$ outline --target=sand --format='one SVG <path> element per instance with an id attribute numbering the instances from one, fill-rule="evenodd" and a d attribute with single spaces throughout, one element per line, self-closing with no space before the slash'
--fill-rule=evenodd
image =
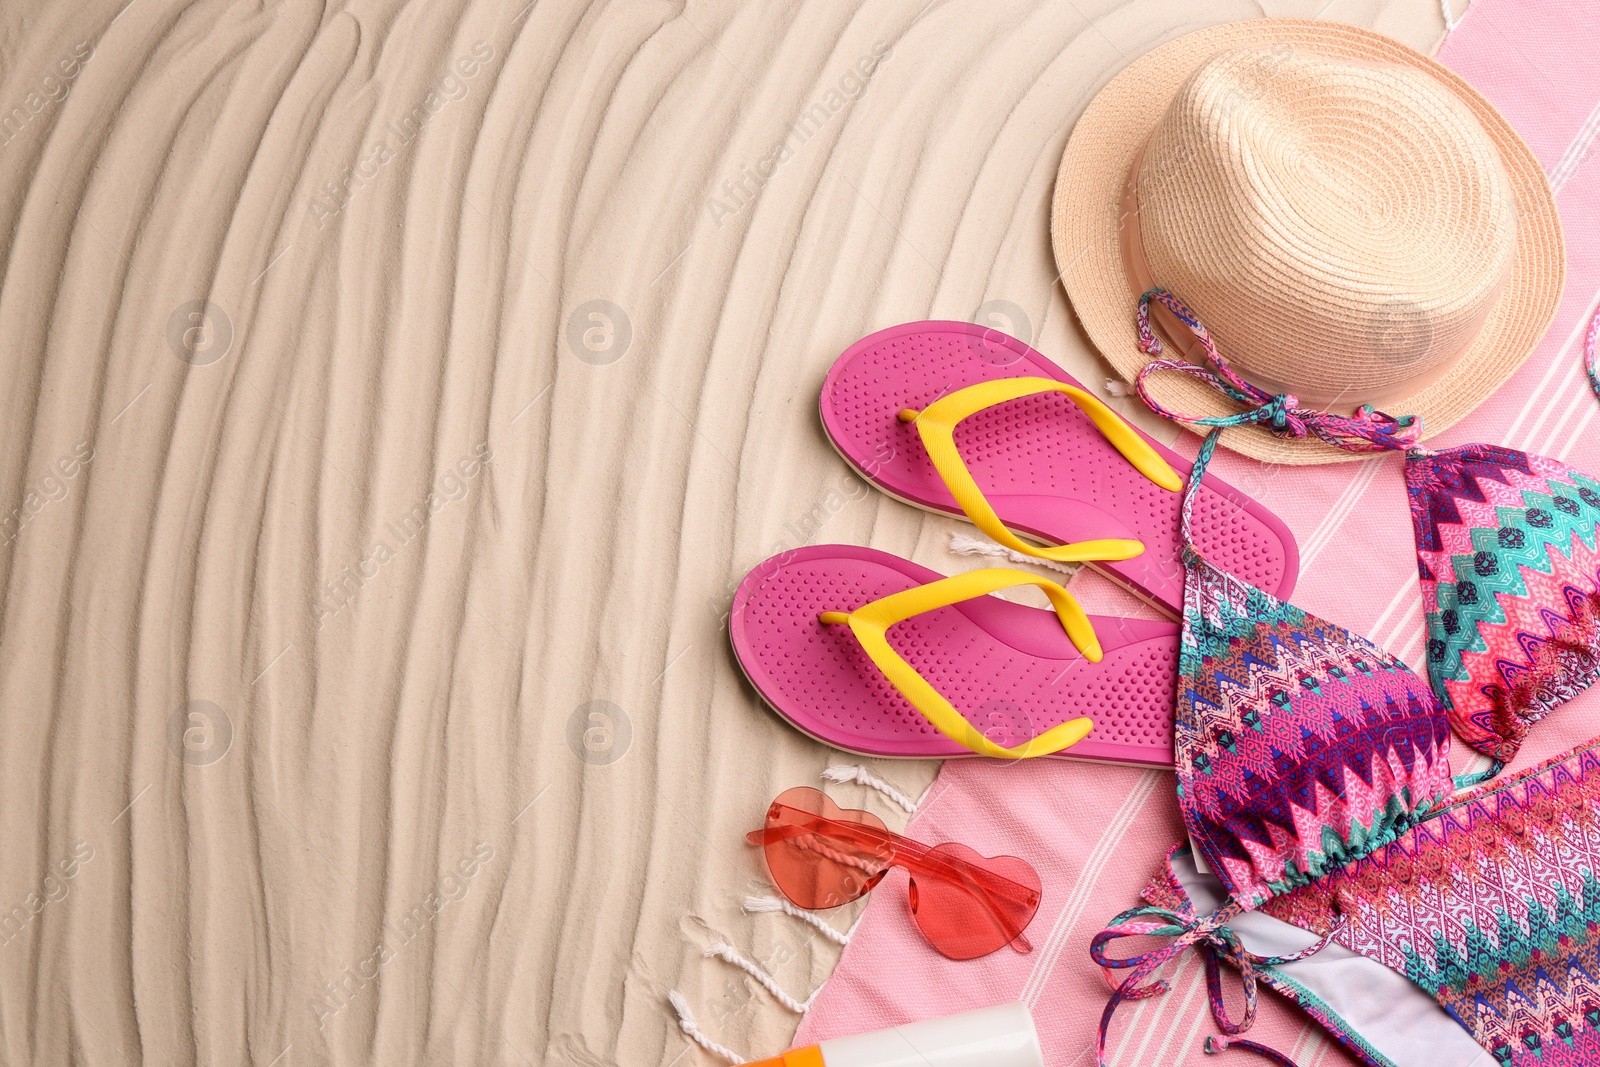
<path id="1" fill-rule="evenodd" d="M 204 4 L 116 0 L 0 9 L 0 319 L 6 386 L 0 466 L 0 701 L 7 719 L 0 757 L 0 1061 L 9 1064 L 660 1064 L 713 1062 L 685 1044 L 664 1000 L 677 987 L 723 1041 L 751 1053 L 782 1048 L 797 1020 L 701 950 L 720 938 L 755 952 L 801 998 L 827 976 L 839 950 L 819 937 L 776 953 L 772 917 L 741 914 L 740 897 L 767 888 L 742 838 L 773 795 L 839 759 L 763 709 L 731 663 L 721 617 L 737 578 L 771 552 L 803 542 L 867 543 L 949 571 L 973 565 L 945 549 L 955 525 L 868 493 L 826 446 L 815 415 L 816 388 L 835 354 L 864 333 L 912 318 L 982 318 L 1027 338 L 1088 381 L 1103 375 L 1071 317 L 1047 243 L 1050 185 L 1074 116 L 1127 59 L 1200 23 L 1267 14 L 1343 18 L 1431 50 L 1443 30 L 1435 0 L 1057 2 L 696 3 Z M 876 771 L 916 796 L 937 768 L 877 763 Z M 896 824 L 904 814 L 845 786 Z"/>

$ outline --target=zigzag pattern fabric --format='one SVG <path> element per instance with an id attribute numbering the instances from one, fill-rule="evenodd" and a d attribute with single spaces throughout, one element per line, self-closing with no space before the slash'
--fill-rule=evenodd
<path id="1" fill-rule="evenodd" d="M 1213 979 L 1213 1015 L 1229 1036 L 1249 1028 L 1258 980 L 1271 981 L 1273 961 L 1245 954 L 1225 924 L 1257 906 L 1378 959 L 1431 992 L 1504 1066 L 1600 1065 L 1600 789 L 1600 760 L 1591 749 L 1502 786 L 1484 786 L 1454 803 L 1447 759 L 1450 725 L 1503 768 L 1533 724 L 1600 677 L 1600 483 L 1563 463 L 1496 446 L 1470 445 L 1437 453 L 1418 444 L 1421 424 L 1363 407 L 1350 417 L 1301 408 L 1291 394 L 1270 396 L 1233 373 L 1192 311 L 1162 289 L 1141 296 L 1137 323 L 1143 351 L 1162 352 L 1149 323 L 1149 304 L 1157 300 L 1189 328 L 1205 354 L 1205 368 L 1175 359 L 1149 362 L 1136 381 L 1141 396 L 1157 413 L 1214 429 L 1201 446 L 1181 508 L 1187 580 L 1175 737 L 1181 811 L 1196 850 L 1228 892 L 1228 900 L 1208 917 L 1158 902 L 1123 913 L 1090 944 L 1100 966 L 1131 969 L 1101 1015 L 1097 1065 L 1105 1066 L 1108 1029 L 1117 1004 L 1166 991 L 1156 971 L 1189 945 L 1238 966 L 1246 988 L 1246 1016 L 1238 1024 L 1227 1018 Z M 1249 424 L 1355 451 L 1403 450 L 1426 617 L 1431 688 L 1371 642 L 1305 613 L 1208 565 L 1190 537 L 1194 491 L 1224 428 Z M 1182 372 L 1210 384 L 1246 410 L 1204 418 L 1175 415 L 1152 400 L 1144 379 L 1156 371 Z M 1106 952 L 1121 937 L 1171 936 L 1168 946 L 1123 960 Z M 1369 1063 L 1382 1060 L 1315 1005 L 1306 1006 Z M 1590 367 L 1600 322 L 1597 315 L 1585 345 Z M 1171 899 L 1184 896 L 1168 864 Z M 1249 1045 L 1286 1064 L 1281 1053 Z"/>
<path id="2" fill-rule="evenodd" d="M 1304 928 L 1331 934 L 1334 940 L 1401 973 L 1430 993 L 1503 1067 L 1593 1067 L 1600 1058 L 1600 743 L 1592 742 L 1514 778 L 1481 786 L 1364 860 L 1270 902 L 1263 911 Z"/>
<path id="3" fill-rule="evenodd" d="M 1248 909 L 1385 845 L 1447 799 L 1452 788 L 1447 759 L 1450 726 L 1430 688 L 1403 663 L 1369 641 L 1273 597 L 1190 555 L 1180 661 L 1175 742 L 1180 802 L 1193 842 L 1238 905 Z"/>
<path id="4" fill-rule="evenodd" d="M 1222 945 L 1233 955 L 1229 920 L 1382 848 L 1447 801 L 1453 788 L 1448 762 L 1450 734 L 1446 713 L 1425 682 L 1370 641 L 1301 610 L 1209 564 L 1195 547 L 1191 531 L 1195 493 L 1217 445 L 1220 429 L 1202 442 L 1181 504 L 1185 597 L 1175 713 L 1174 749 L 1180 810 L 1194 846 L 1229 894 L 1225 903 L 1204 919 L 1169 911 L 1153 918 L 1140 909 L 1124 913 L 1091 941 L 1090 955 L 1101 967 L 1129 970 L 1101 1012 L 1095 1065 L 1106 1067 L 1111 1018 L 1121 1003 L 1158 994 L 1170 987 L 1155 974 L 1189 946 L 1200 946 L 1213 964 Z M 1166 946 L 1120 960 L 1107 947 L 1126 936 L 1171 936 Z M 1255 1004 L 1253 977 L 1247 977 L 1246 1015 L 1237 1023 L 1227 1019 L 1214 988 L 1213 1011 L 1230 1039 L 1250 1028 Z M 1231 1042 L 1289 1064 L 1282 1054 L 1249 1041 Z"/>
<path id="5" fill-rule="evenodd" d="M 1405 473 L 1415 533 L 1428 636 L 1428 666 L 1433 688 L 1460 737 L 1474 748 L 1504 763 L 1515 755 L 1530 726 L 1600 678 L 1600 557 L 1595 540 L 1600 518 L 1600 482 L 1560 462 L 1497 446 L 1469 445 L 1436 453 L 1409 453 Z"/>

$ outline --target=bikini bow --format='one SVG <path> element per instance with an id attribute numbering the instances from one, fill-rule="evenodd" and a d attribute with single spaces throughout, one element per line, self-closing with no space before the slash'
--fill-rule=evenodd
<path id="1" fill-rule="evenodd" d="M 1296 1067 L 1288 1057 L 1262 1044 L 1237 1038 L 1254 1024 L 1258 1003 L 1257 991 L 1260 968 L 1290 963 L 1311 957 L 1336 936 L 1343 922 L 1313 944 L 1291 955 L 1263 956 L 1247 951 L 1236 934 L 1226 925 L 1245 910 L 1234 903 L 1202 919 L 1150 904 L 1132 908 L 1115 917 L 1107 928 L 1093 938 L 1089 951 L 1096 964 L 1109 969 L 1131 969 L 1131 974 L 1117 987 L 1102 1013 L 1099 1029 L 1097 1067 L 1106 1066 L 1106 1042 L 1112 1016 L 1123 1001 L 1144 999 L 1167 992 L 1171 984 L 1165 979 L 1150 980 L 1158 970 L 1187 947 L 1195 946 L 1202 952 L 1212 1015 L 1226 1037 L 1208 1037 L 1204 1049 L 1209 1055 L 1233 1047 L 1255 1052 L 1285 1067 Z M 1224 961 L 1238 971 L 1244 987 L 1245 1013 L 1237 1023 L 1230 1016 L 1223 997 L 1221 965 Z M 1136 956 L 1121 958 L 1108 956 L 1104 950 L 1112 941 L 1133 936 L 1169 937 L 1175 939 L 1164 946 Z"/>

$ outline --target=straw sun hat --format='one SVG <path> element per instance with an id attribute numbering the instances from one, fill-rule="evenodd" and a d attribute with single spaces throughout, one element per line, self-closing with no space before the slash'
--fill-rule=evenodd
<path id="1" fill-rule="evenodd" d="M 1564 249 L 1555 202 L 1537 159 L 1490 103 L 1442 65 L 1379 33 L 1333 23 L 1267 19 L 1215 26 L 1168 42 L 1135 61 L 1107 84 L 1077 122 L 1061 162 L 1052 209 L 1053 252 L 1076 314 L 1105 358 L 1130 382 L 1148 359 L 1136 343 L 1136 298 L 1154 284 L 1170 290 L 1194 310 L 1233 369 L 1271 393 L 1294 393 L 1301 405 L 1347 413 L 1365 402 L 1391 415 L 1421 415 L 1426 439 L 1459 421 L 1505 382 L 1533 350 L 1555 314 L 1564 282 Z M 1311 438 L 1295 441 L 1251 425 L 1226 431 L 1221 443 L 1256 459 L 1301 464 L 1356 458 Z M 1158 373 L 1147 380 L 1155 397 L 1170 410 L 1208 417 L 1240 409 L 1189 375 Z M 1193 338 L 1162 309 L 1155 319 L 1169 351 L 1201 358 Z"/>

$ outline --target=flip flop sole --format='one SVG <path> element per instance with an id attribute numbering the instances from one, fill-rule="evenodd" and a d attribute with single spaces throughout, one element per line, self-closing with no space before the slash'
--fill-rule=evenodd
<path id="1" fill-rule="evenodd" d="M 1046 546 L 1099 538 L 1137 538 L 1147 550 L 1131 560 L 1089 564 L 1175 618 L 1181 613 L 1184 571 L 1180 558 L 1179 513 L 1181 494 L 1154 485 L 1133 468 L 1066 397 L 1049 393 L 1011 401 L 968 417 L 955 430 L 959 453 L 1002 520 L 1013 530 Z M 863 478 L 898 500 L 941 514 L 964 517 L 928 457 L 914 426 L 897 419 L 902 408 L 919 409 L 957 389 L 995 378 L 1039 376 L 1082 387 L 1074 378 L 1020 340 L 971 323 L 928 321 L 892 327 L 857 341 L 837 360 L 824 382 L 819 406 L 825 431 L 838 452 Z M 1195 507 L 1200 552 L 1217 567 L 1284 600 L 1292 593 L 1298 572 L 1298 550 L 1288 526 L 1259 503 L 1215 476 L 1206 475 Z M 1191 470 L 1191 462 L 1140 432 L 1142 437 L 1180 474 Z"/>
<path id="2" fill-rule="evenodd" d="M 1090 616 L 1105 653 L 1101 663 L 1090 663 L 1075 650 L 1052 612 L 986 596 L 905 620 L 890 631 L 890 643 L 991 741 L 1006 747 L 1020 744 L 1063 721 L 1085 715 L 1096 723 L 1089 736 L 1058 756 L 1171 768 L 1179 626 L 1172 622 Z M 945 759 L 975 756 L 970 750 L 940 733 L 886 680 L 847 627 L 818 622 L 822 610 L 851 610 L 869 601 L 942 578 L 936 571 L 874 549 L 831 545 L 797 549 L 769 559 L 751 571 L 736 591 L 728 624 L 735 655 L 745 675 L 764 700 L 795 727 L 826 745 L 873 758 Z"/>

